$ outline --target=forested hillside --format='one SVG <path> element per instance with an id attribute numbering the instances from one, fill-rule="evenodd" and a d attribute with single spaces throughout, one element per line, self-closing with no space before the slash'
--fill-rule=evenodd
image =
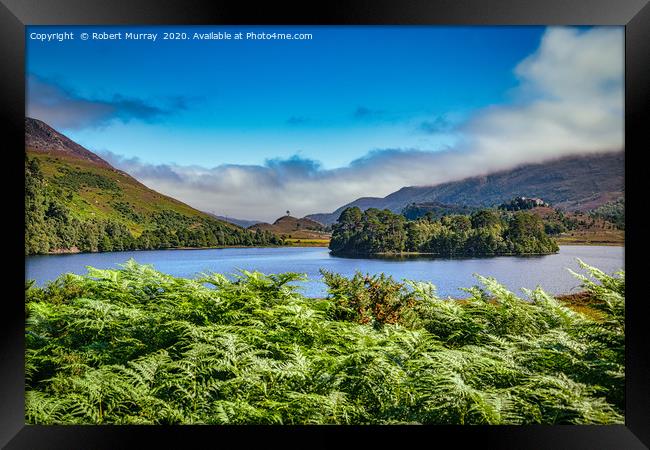
<path id="1" fill-rule="evenodd" d="M 283 241 L 269 232 L 246 230 L 238 226 L 217 219 L 174 199 L 153 191 L 125 173 L 114 168 L 91 152 L 66 138 L 40 121 L 26 118 L 25 197 L 25 253 L 118 251 L 136 249 L 156 249 L 186 247 L 280 245 Z"/>
<path id="2" fill-rule="evenodd" d="M 448 205 L 437 202 L 425 202 L 423 203 L 412 203 L 406 206 L 401 212 L 408 220 L 415 220 L 421 217 L 427 216 L 430 218 L 440 218 L 446 215 L 455 214 L 469 215 L 480 208 L 466 206 Z"/>

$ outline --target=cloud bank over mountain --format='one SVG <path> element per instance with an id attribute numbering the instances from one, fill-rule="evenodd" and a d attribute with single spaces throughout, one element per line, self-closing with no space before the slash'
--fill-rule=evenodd
<path id="1" fill-rule="evenodd" d="M 458 136 L 457 145 L 432 151 L 415 148 L 376 149 L 340 168 L 326 169 L 316 160 L 296 156 L 286 159 L 269 159 L 262 165 L 222 165 L 210 167 L 147 163 L 137 158 L 125 158 L 110 152 L 100 153 L 110 162 L 154 189 L 177 198 L 199 209 L 224 215 L 249 219 L 273 220 L 289 209 L 296 216 L 319 212 L 328 212 L 361 196 L 384 196 L 404 186 L 415 185 L 430 185 L 509 168 L 525 163 L 540 162 L 568 155 L 595 153 L 622 150 L 624 143 L 624 34 L 622 28 L 601 27 L 588 29 L 548 28 L 542 38 L 539 48 L 513 68 L 519 86 L 508 94 L 509 102 L 477 110 L 464 122 L 450 130 L 447 124 L 431 122 L 421 126 L 428 133 L 436 133 L 439 127 Z M 165 110 L 148 110 L 145 105 L 124 103 L 119 98 L 107 105 L 95 105 L 60 91 L 58 96 L 70 117 L 106 115 L 105 109 L 113 107 L 111 114 L 152 119 L 164 115 Z M 372 111 L 361 107 L 355 113 L 361 118 L 369 115 Z M 476 82 L 480 84 L 481 68 L 476 67 Z"/>

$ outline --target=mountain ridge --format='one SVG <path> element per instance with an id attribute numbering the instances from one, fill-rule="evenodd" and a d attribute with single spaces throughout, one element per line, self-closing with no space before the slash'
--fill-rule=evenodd
<path id="1" fill-rule="evenodd" d="M 93 162 L 99 165 L 116 170 L 112 165 L 94 153 L 69 138 L 48 125 L 44 122 L 38 119 L 27 117 L 25 119 L 25 144 L 26 148 L 33 152 L 37 152 L 52 155 L 63 154 L 72 157 Z"/>
<path id="2" fill-rule="evenodd" d="M 412 203 L 438 202 L 453 205 L 477 207 L 490 207 L 517 196 L 538 197 L 550 202 L 555 206 L 571 211 L 584 211 L 595 208 L 609 201 L 622 197 L 624 193 L 624 151 L 617 151 L 594 155 L 567 156 L 543 163 L 526 164 L 510 169 L 430 186 L 410 186 L 404 187 L 382 198 L 376 197 L 362 197 L 342 206 L 331 213 L 310 214 L 305 217 L 315 220 L 326 225 L 336 222 L 342 211 L 351 206 L 357 206 L 363 210 L 370 208 L 387 209 L 397 213 Z"/>
<path id="3" fill-rule="evenodd" d="M 243 228 L 248 228 L 252 226 L 263 222 L 259 220 L 240 219 L 233 217 L 223 216 L 208 212 L 207 214 L 216 218 L 220 220 L 234 224 L 239 226 Z"/>

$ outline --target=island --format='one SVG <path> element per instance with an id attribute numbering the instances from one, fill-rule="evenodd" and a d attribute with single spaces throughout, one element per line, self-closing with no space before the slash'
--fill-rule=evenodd
<path id="1" fill-rule="evenodd" d="M 544 223 L 537 215 L 524 211 L 513 212 L 493 209 L 482 209 L 469 215 L 451 214 L 436 219 L 431 215 L 408 221 L 403 215 L 396 214 L 387 209 L 370 208 L 362 212 L 359 207 L 350 207 L 343 211 L 333 229 L 329 248 L 333 255 L 365 256 L 386 255 L 420 254 L 442 257 L 517 255 L 541 255 L 559 252 L 558 243 L 546 233 Z"/>

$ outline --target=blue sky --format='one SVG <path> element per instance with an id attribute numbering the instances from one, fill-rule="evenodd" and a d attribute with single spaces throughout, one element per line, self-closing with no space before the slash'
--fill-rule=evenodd
<path id="1" fill-rule="evenodd" d="M 601 116 L 622 104 L 622 28 L 468 27 L 325 27 L 239 26 L 181 27 L 31 26 L 27 27 L 27 114 L 43 120 L 74 140 L 100 154 L 154 188 L 206 210 L 257 219 L 262 207 L 252 202 L 247 207 L 223 206 L 225 197 L 251 197 L 283 185 L 273 198 L 285 198 L 287 189 L 306 189 L 305 179 L 324 186 L 323 179 L 337 178 L 339 195 L 332 195 L 329 203 L 314 193 L 312 204 L 302 199 L 287 199 L 283 208 L 306 213 L 326 211 L 362 195 L 384 196 L 404 185 L 444 182 L 442 174 L 471 175 L 454 167 L 431 171 L 431 177 L 396 178 L 388 173 L 364 187 L 347 182 L 343 188 L 339 176 L 378 161 L 391 161 L 382 171 L 411 170 L 405 159 L 421 168 L 422 158 L 473 151 L 467 161 L 474 171 L 502 167 L 507 159 L 515 161 L 536 160 L 557 153 L 533 146 L 537 130 L 544 139 L 552 128 L 559 140 L 551 145 L 561 153 L 600 151 L 617 146 L 620 136 L 601 137 L 604 122 L 610 124 L 615 116 Z M 311 40 L 193 40 L 192 33 L 224 32 L 311 33 Z M 480 163 L 475 156 L 495 142 L 516 143 L 519 153 L 502 158 L 485 157 L 491 164 Z M 156 41 L 80 39 L 81 33 L 157 33 Z M 522 117 L 541 125 L 527 134 L 531 145 L 514 131 L 530 126 L 516 126 L 504 136 L 492 136 Z M 576 129 L 566 130 L 564 114 L 575 116 L 578 107 L 592 128 L 587 130 L 581 120 Z M 72 31 L 75 40 L 33 40 L 33 33 L 45 34 Z M 186 32 L 189 40 L 162 40 L 162 32 Z M 160 179 L 161 166 L 186 180 L 177 186 L 171 184 L 178 176 Z M 253 186 L 257 172 L 267 174 L 270 181 Z M 543 111 L 557 115 L 562 124 L 550 125 Z M 593 104 L 593 97 L 608 99 L 606 104 Z M 214 180 L 218 177 L 231 179 L 230 186 Z M 245 166 L 247 174 L 234 171 Z"/>
<path id="2" fill-rule="evenodd" d="M 91 149 L 104 149 L 156 163 L 215 165 L 225 163 L 259 164 L 272 157 L 287 157 L 297 154 L 319 160 L 328 168 L 341 166 L 373 149 L 388 147 L 420 147 L 432 150 L 454 141 L 450 135 L 432 136 L 433 126 L 456 121 L 478 108 L 505 100 L 516 81 L 511 68 L 538 46 L 544 27 L 262 27 L 29 27 L 27 32 L 46 33 L 67 30 L 76 32 L 143 32 L 182 31 L 187 32 L 226 31 L 311 32 L 312 40 L 242 40 L 238 41 L 172 40 L 141 41 L 111 40 L 27 41 L 27 72 L 46 83 L 55 84 L 85 99 L 111 101 L 115 94 L 165 108 L 178 99 L 184 106 L 159 117 L 140 120 L 101 122 L 100 126 L 66 127 L 62 130 Z"/>

